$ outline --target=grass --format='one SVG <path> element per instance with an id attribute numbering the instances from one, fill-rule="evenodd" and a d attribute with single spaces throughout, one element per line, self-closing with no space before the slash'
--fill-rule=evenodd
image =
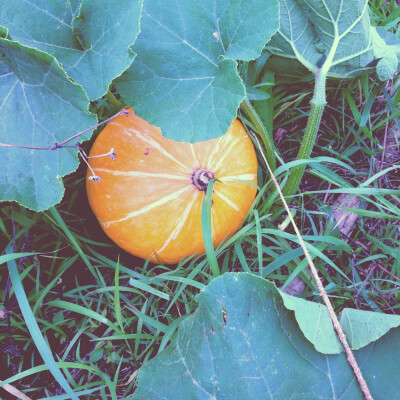
<path id="1" fill-rule="evenodd" d="M 133 392 L 135 381 L 130 379 L 145 360 L 157 354 L 173 336 L 179 321 L 196 308 L 195 294 L 213 278 L 207 257 L 184 261 L 175 269 L 152 265 L 129 256 L 113 245 L 100 230 L 89 210 L 84 192 L 84 167 L 77 172 L 66 179 L 67 195 L 58 207 L 43 214 L 32 213 L 16 205 L 12 206 L 18 251 L 36 251 L 42 254 L 18 260 L 19 276 L 41 333 L 50 347 L 54 358 L 75 393 L 85 392 L 86 398 L 125 398 Z M 336 113 L 326 119 L 314 154 L 326 156 L 326 147 L 343 156 L 338 160 L 347 165 L 329 163 L 310 165 L 301 192 L 292 208 L 306 240 L 313 248 L 312 254 L 337 311 L 350 307 L 398 313 L 398 281 L 388 274 L 400 276 L 398 261 L 398 213 L 397 196 L 361 193 L 360 185 L 380 172 L 370 166 L 379 150 L 379 144 L 370 140 L 367 133 L 360 131 L 344 94 L 351 89 L 347 87 L 335 94 Z M 303 257 L 289 226 L 283 231 L 276 228 L 286 220 L 267 174 L 262 170 L 260 184 L 262 188 L 251 214 L 239 232 L 226 244 L 215 250 L 221 271 L 252 271 L 274 281 L 281 287 L 298 275 L 308 284 L 302 297 L 317 300 L 315 284 L 310 279 Z M 41 360 L 35 343 L 38 336 L 30 333 L 26 321 L 20 313 L 13 286 L 7 296 L 3 285 L 0 299 L 9 314 L 0 323 L 2 359 L 9 369 L 0 371 L 2 380 L 13 376 L 10 383 L 32 397 L 54 397 L 63 393 L 47 368 L 40 372 Z M 355 193 L 360 193 L 361 205 L 356 211 L 360 214 L 357 226 L 348 238 L 343 239 L 331 219 L 335 197 L 350 188 L 356 188 Z M 279 112 L 294 96 L 290 93 L 301 88 L 291 86 L 276 104 L 276 130 L 302 123 L 294 114 L 306 114 L 307 98 L 303 97 L 292 111 Z M 12 246 L 11 204 L 2 207 L 1 221 Z M 295 138 L 288 135 L 277 146 L 281 155 L 289 160 Z M 385 116 L 386 110 L 377 109 L 368 119 L 375 124 Z M 7 282 L 7 271 L 3 267 L 0 282 Z M 345 128 L 348 137 L 339 134 L 335 129 Z M 376 189 L 387 188 L 378 186 L 379 178 L 372 181 Z M 22 378 L 18 373 L 23 371 L 29 376 Z M 354 90 L 358 90 L 358 83 L 354 82 Z M 366 129 L 373 130 L 368 121 Z M 350 133 L 358 133 L 357 139 Z"/>
<path id="2" fill-rule="evenodd" d="M 89 208 L 85 193 L 85 167 L 65 179 L 66 194 L 61 204 L 45 213 L 33 213 L 15 204 L 3 203 L 0 212 L 0 228 L 3 246 L 20 253 L 32 253 L 0 266 L 0 366 L 0 378 L 29 397 L 58 399 L 82 396 L 86 399 L 126 399 L 134 392 L 136 372 L 144 362 L 165 348 L 175 334 L 179 322 L 196 309 L 196 294 L 218 274 L 230 271 L 253 272 L 275 282 L 278 287 L 286 287 L 297 277 L 305 283 L 302 298 L 316 301 L 320 300 L 306 263 L 259 153 L 259 193 L 245 223 L 229 241 L 204 256 L 183 260 L 174 268 L 153 264 L 137 259 L 118 248 L 104 235 Z M 400 315 L 400 290 L 399 170 L 396 166 L 400 156 L 390 127 L 399 126 L 400 76 L 385 84 L 372 77 L 363 76 L 353 80 L 328 83 L 328 103 L 312 156 L 317 161 L 309 164 L 301 185 L 291 205 L 291 209 L 337 312 L 349 307 Z M 252 102 L 268 133 L 273 132 L 276 151 L 277 176 L 283 186 L 299 146 L 307 119 L 312 89 L 312 79 L 283 79 L 259 68 L 248 66 L 241 72 L 252 86 L 260 84 L 268 99 Z M 360 203 L 346 210 L 358 215 L 354 228 L 344 235 L 335 221 L 335 209 L 342 207 L 337 202 L 344 193 L 357 196 Z M 395 2 L 374 0 L 371 4 L 374 23 L 390 26 L 398 32 L 399 12 Z M 116 98 L 92 105 L 104 119 L 117 110 Z M 256 130 L 254 124 L 243 111 L 242 120 L 248 128 Z M 0 399 L 14 399 L 10 392 L 0 388 Z M 70 397 L 61 396 L 69 391 Z"/>

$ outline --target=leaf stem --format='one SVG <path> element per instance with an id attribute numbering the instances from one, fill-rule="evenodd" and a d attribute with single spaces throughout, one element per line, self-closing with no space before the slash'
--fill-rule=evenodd
<path id="1" fill-rule="evenodd" d="M 123 114 L 126 115 L 130 114 L 129 110 L 123 109 L 117 113 L 109 118 L 75 135 L 67 139 L 60 143 L 58 144 L 61 146 L 73 140 L 74 139 L 79 137 L 85 133 L 86 133 L 97 128 L 102 125 L 107 123 L 119 116 Z"/>
<path id="2" fill-rule="evenodd" d="M 256 111 L 247 98 L 241 103 L 241 108 L 247 115 L 250 119 L 252 123 L 253 123 L 263 142 L 264 146 L 266 150 L 266 159 L 274 172 L 276 168 L 275 153 L 275 148 L 273 140 L 272 133 L 268 132 Z"/>
<path id="3" fill-rule="evenodd" d="M 269 172 L 287 213 L 300 244 L 302 248 L 314 279 L 316 283 L 321 296 L 326 306 L 335 330 L 339 339 L 343 345 L 349 364 L 353 370 L 362 392 L 366 400 L 373 400 L 372 396 L 352 351 L 349 345 L 345 334 L 341 326 L 325 289 L 319 276 L 316 268 L 311 257 L 304 241 L 297 226 L 277 180 L 274 175 L 266 159 L 262 153 Z M 260 149 L 261 147 L 256 135 L 255 134 L 254 136 Z"/>
<path id="4" fill-rule="evenodd" d="M 313 98 L 310 103 L 311 104 L 311 108 L 304 135 L 297 157 L 297 160 L 308 159 L 311 154 L 319 128 L 322 116 L 326 103 L 326 97 L 325 93 L 326 87 L 326 72 L 321 69 L 317 71 Z M 299 186 L 305 170 L 305 165 L 301 165 L 293 169 L 283 190 L 284 197 L 290 197 L 294 195 Z"/>
<path id="5" fill-rule="evenodd" d="M 106 92 L 106 97 L 108 101 L 112 104 L 117 107 L 117 109 L 121 108 L 121 103 L 119 101 L 109 89 L 107 93 Z"/>

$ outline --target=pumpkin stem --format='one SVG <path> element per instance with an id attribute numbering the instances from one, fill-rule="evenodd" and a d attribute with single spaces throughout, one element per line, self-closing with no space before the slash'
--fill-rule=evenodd
<path id="1" fill-rule="evenodd" d="M 215 178 L 215 175 L 213 171 L 208 170 L 204 168 L 199 168 L 195 170 L 194 170 L 191 177 L 192 182 L 197 189 L 202 191 L 206 191 L 207 190 L 207 186 L 211 179 Z"/>

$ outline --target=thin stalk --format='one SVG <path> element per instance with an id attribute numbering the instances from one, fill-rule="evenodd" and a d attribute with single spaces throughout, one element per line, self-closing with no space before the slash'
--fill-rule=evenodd
<path id="1" fill-rule="evenodd" d="M 328 72 L 332 64 L 341 38 L 338 29 L 338 25 L 334 23 L 334 37 L 330 51 L 326 56 L 325 53 L 317 63 L 317 70 L 315 74 L 315 84 L 313 97 L 311 101 L 311 109 L 304 136 L 297 158 L 298 160 L 307 159 L 310 157 L 317 133 L 320 125 L 322 114 L 326 104 L 326 80 Z M 302 165 L 293 169 L 283 190 L 284 197 L 290 197 L 294 195 L 301 181 L 305 169 L 305 165 Z"/>
<path id="2" fill-rule="evenodd" d="M 92 131 L 100 126 L 105 124 L 109 122 L 117 117 L 121 115 L 129 115 L 131 112 L 124 108 L 120 111 L 111 117 L 88 128 L 61 142 L 55 142 L 52 146 L 42 147 L 35 146 L 19 145 L 12 144 L 0 143 L 0 147 L 4 147 L 21 148 L 37 150 L 56 150 L 60 148 L 68 147 L 72 147 L 71 146 L 66 146 L 67 143 L 73 140 L 90 131 Z M 78 147 L 75 145 L 71 145 L 74 147 Z"/>
<path id="3" fill-rule="evenodd" d="M 266 158 L 272 170 L 275 171 L 276 167 L 275 152 L 274 154 L 275 148 L 273 140 L 272 133 L 267 131 L 259 116 L 254 108 L 251 104 L 247 97 L 241 104 L 242 109 L 250 119 L 252 123 L 253 123 L 263 142 L 264 146 L 266 150 Z"/>
<path id="4" fill-rule="evenodd" d="M 352 369 L 362 392 L 366 400 L 373 400 L 373 398 L 352 351 L 349 345 L 345 334 L 340 324 L 337 316 L 334 310 L 327 293 L 318 274 L 318 271 L 315 266 L 304 241 L 297 226 L 277 180 L 274 175 L 265 157 L 264 159 L 274 184 L 278 192 L 292 225 L 309 265 L 311 272 L 316 283 L 321 296 L 326 306 L 334 328 L 340 341 L 343 345 L 347 358 L 348 362 Z M 255 134 L 254 136 L 259 148 L 261 146 Z"/>
<path id="5" fill-rule="evenodd" d="M 320 125 L 321 119 L 326 103 L 325 90 L 326 92 L 326 71 L 318 70 L 316 74 L 316 78 L 313 98 L 310 103 L 311 104 L 311 108 L 304 135 L 297 157 L 297 160 L 307 159 L 310 157 Z M 290 197 L 294 195 L 299 186 L 305 170 L 305 164 L 292 169 L 287 182 L 283 190 L 284 197 Z"/>
<path id="6" fill-rule="evenodd" d="M 106 97 L 109 102 L 119 109 L 120 107 L 121 109 L 121 103 L 119 101 L 113 94 L 109 89 L 107 93 L 106 92 Z"/>

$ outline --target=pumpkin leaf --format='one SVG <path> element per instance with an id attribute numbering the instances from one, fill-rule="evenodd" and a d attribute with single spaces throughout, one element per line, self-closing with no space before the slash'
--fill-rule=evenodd
<path id="1" fill-rule="evenodd" d="M 363 398 L 344 353 L 329 354 L 331 347 L 329 343 L 323 343 L 313 335 L 316 327 L 321 330 L 321 334 L 334 335 L 332 325 L 324 324 L 319 317 L 327 312 L 324 306 L 316 305 L 320 311 L 315 315 L 315 304 L 283 294 L 270 282 L 249 273 L 227 273 L 215 279 L 198 296 L 199 305 L 195 313 L 181 322 L 175 340 L 164 351 L 143 365 L 138 376 L 138 387 L 132 399 L 209 399 L 239 400 L 251 398 L 256 400 L 270 398 L 278 400 L 295 399 L 333 399 L 354 400 Z M 365 327 L 377 332 L 379 314 L 353 310 L 344 317 L 351 321 L 345 328 L 349 337 L 351 329 L 361 321 L 360 328 L 351 334 L 364 338 L 362 349 L 354 352 L 374 399 L 390 399 L 400 388 L 400 372 L 395 366 L 400 353 L 400 329 L 387 329 L 384 336 L 366 336 Z M 392 316 L 398 321 L 390 326 L 398 325 L 400 316 Z M 291 312 L 292 308 L 301 309 L 301 313 Z M 319 345 L 320 351 L 316 351 L 315 344 Z M 307 326 L 307 321 L 311 322 L 311 326 Z M 295 304 L 300 301 L 300 308 Z"/>
<path id="2" fill-rule="evenodd" d="M 88 112 L 89 101 L 82 87 L 70 81 L 54 57 L 37 50 L 0 37 L 0 53 L 2 62 L 0 62 L 0 142 L 8 144 L 43 147 L 49 147 L 70 137 L 97 122 L 97 118 Z M 60 202 L 64 192 L 61 177 L 75 171 L 78 166 L 77 150 L 72 148 L 60 149 L 56 151 L 36 150 L 0 146 L 0 158 L 2 162 L 2 169 L 0 173 L 0 201 L 13 200 L 35 211 L 44 210 Z M 87 133 L 82 139 L 89 138 Z"/>
<path id="3" fill-rule="evenodd" d="M 383 28 L 373 28 L 372 32 L 375 44 L 374 49 L 374 53 L 375 57 L 379 60 L 376 67 L 377 73 L 379 78 L 383 81 L 391 79 L 398 69 L 399 64 L 398 59 L 400 56 L 400 38 L 393 34 L 384 30 Z"/>
<path id="4" fill-rule="evenodd" d="M 141 13 L 142 0 L 120 0 L 117 5 L 113 2 L 105 0 L 72 0 L 68 1 L 40 0 L 29 2 L 23 0 L 3 1 L 0 12 L 0 24 L 9 29 L 10 38 L 27 46 L 32 47 L 52 55 L 60 62 L 67 73 L 74 81 L 81 84 L 87 93 L 90 99 L 96 99 L 105 94 L 111 81 L 122 73 L 133 62 L 134 54 L 128 47 L 134 42 L 139 31 L 139 21 Z"/>
<path id="5" fill-rule="evenodd" d="M 276 0 L 188 0 L 176 0 L 168 2 L 161 0 L 144 1 L 141 23 L 141 32 L 132 49 L 137 55 L 131 66 L 116 82 L 117 89 L 126 103 L 132 106 L 137 114 L 162 129 L 164 136 L 180 141 L 201 141 L 217 137 L 225 133 L 236 116 L 238 107 L 245 95 L 245 88 L 237 72 L 237 64 L 235 60 L 249 60 L 257 58 L 265 44 L 278 28 L 278 4 Z"/>
<path id="6" fill-rule="evenodd" d="M 398 315 L 386 314 L 375 312 L 370 312 L 361 310 L 345 309 L 341 315 L 340 322 L 347 335 L 348 340 L 352 348 L 353 349 L 357 350 L 367 345 L 372 342 L 377 340 L 384 335 L 391 329 L 400 326 L 400 319 Z"/>
<path id="7" fill-rule="evenodd" d="M 270 65 L 278 72 L 289 72 L 298 69 L 299 63 L 308 70 L 314 73 L 327 58 L 329 71 L 328 76 L 342 78 L 352 77 L 361 73 L 374 71 L 376 69 L 370 64 L 377 58 L 376 51 L 381 52 L 378 70 L 379 78 L 385 79 L 396 72 L 394 49 L 387 46 L 384 40 L 370 24 L 368 0 L 332 0 L 328 1 L 312 0 L 280 0 L 280 29 L 268 44 L 268 50 L 276 56 L 270 58 Z"/>

